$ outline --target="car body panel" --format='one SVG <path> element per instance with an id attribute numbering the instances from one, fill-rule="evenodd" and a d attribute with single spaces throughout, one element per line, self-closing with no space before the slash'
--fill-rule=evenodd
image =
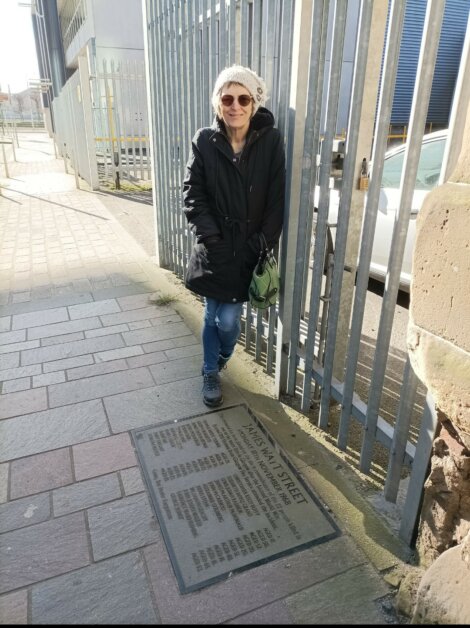
<path id="1" fill-rule="evenodd" d="M 386 277 L 390 254 L 393 231 L 399 207 L 401 175 L 405 152 L 406 143 L 391 149 L 385 154 L 382 181 L 379 198 L 376 224 L 372 252 L 370 270 L 370 276 L 384 283 Z M 447 134 L 447 130 L 442 130 L 423 136 L 423 144 L 410 211 L 410 218 L 400 278 L 400 290 L 409 291 L 411 279 L 413 251 L 416 232 L 416 219 L 425 198 L 431 189 L 438 184 Z M 337 222 L 340 194 L 337 189 L 329 189 L 329 198 L 328 223 L 332 230 Z M 318 185 L 315 190 L 315 207 L 318 207 L 319 195 Z M 367 193 L 364 200 L 366 204 Z"/>

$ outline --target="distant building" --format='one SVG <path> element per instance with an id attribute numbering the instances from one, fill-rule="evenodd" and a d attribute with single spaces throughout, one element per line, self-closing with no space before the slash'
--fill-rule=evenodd
<path id="1" fill-rule="evenodd" d="M 116 68 L 122 62 L 144 61 L 143 23 L 141 0 L 37 0 L 32 5 L 33 28 L 35 37 L 40 78 L 51 83 L 44 96 L 44 105 L 48 114 L 48 124 L 53 131 L 54 123 L 51 105 L 54 99 L 59 96 L 65 84 L 78 70 L 80 57 L 86 59 L 90 76 L 102 70 L 103 61 L 113 59 Z"/>
<path id="2" fill-rule="evenodd" d="M 17 124 L 31 126 L 42 125 L 43 121 L 43 110 L 40 95 L 36 89 L 29 88 L 18 93 L 12 93 L 0 92 L 0 122 L 5 121 L 10 122 L 15 121 Z"/>

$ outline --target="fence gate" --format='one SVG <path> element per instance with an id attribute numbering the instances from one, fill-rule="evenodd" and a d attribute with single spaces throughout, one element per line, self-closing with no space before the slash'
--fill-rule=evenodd
<path id="1" fill-rule="evenodd" d="M 134 186 L 149 188 L 151 179 L 145 73 L 145 61 L 125 60 L 119 62 L 103 59 L 101 65 L 91 79 L 91 85 L 94 137 L 99 180 L 102 187 L 125 187 Z"/>
<path id="2" fill-rule="evenodd" d="M 90 76 L 86 57 L 82 55 L 79 59 L 79 68 L 69 79 L 59 95 L 52 101 L 55 129 L 55 140 L 61 154 L 71 165 L 77 175 L 86 180 L 92 188 L 139 190 L 151 188 L 150 148 L 146 90 L 145 65 L 144 60 L 101 60 L 101 67 Z"/>
<path id="3" fill-rule="evenodd" d="M 269 94 L 268 104 L 284 137 L 287 160 L 287 184 L 285 224 L 278 253 L 283 288 L 279 304 L 263 314 L 245 306 L 243 340 L 246 349 L 274 376 L 279 396 L 285 394 L 320 427 L 333 435 L 339 448 L 350 452 L 362 471 L 380 481 L 387 501 L 396 502 L 402 478 L 406 475 L 408 487 L 398 535 L 408 543 L 413 543 L 422 490 L 436 424 L 434 404 L 411 370 L 405 351 L 391 346 L 396 302 L 411 206 L 445 2 L 441 0 L 428 0 L 400 187 L 400 197 L 383 297 L 373 323 L 366 307 L 369 272 L 406 1 L 391 0 L 387 13 L 386 2 L 330 0 L 165 0 L 145 0 L 149 70 L 159 257 L 161 265 L 183 278 L 192 244 L 182 209 L 182 185 L 191 139 L 197 129 L 212 123 L 210 97 L 216 77 L 225 66 L 237 63 L 250 66 L 266 80 Z M 343 92 L 346 51 L 352 46 L 351 63 L 346 64 L 351 77 L 349 114 L 345 135 L 337 136 L 338 103 Z M 355 9 L 359 33 L 352 45 L 346 27 L 354 16 Z M 358 184 L 364 157 L 370 158 L 371 170 Z M 330 203 L 335 192 L 338 198 L 338 213 L 332 221 Z M 342 161 L 340 178 L 334 168 Z"/>

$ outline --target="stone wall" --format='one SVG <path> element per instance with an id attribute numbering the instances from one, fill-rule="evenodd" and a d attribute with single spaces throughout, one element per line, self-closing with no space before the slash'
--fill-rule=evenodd
<path id="1" fill-rule="evenodd" d="M 432 393 L 438 413 L 439 424 L 433 447 L 430 472 L 426 482 L 417 544 L 420 566 L 428 569 L 419 586 L 413 623 L 465 623 L 469 622 L 470 563 L 466 559 L 470 540 L 470 116 L 467 114 L 461 152 L 454 170 L 447 183 L 436 188 L 428 194 L 418 216 L 411 289 L 410 314 L 407 341 L 411 364 L 417 375 Z M 451 587 L 443 584 L 443 570 L 452 575 Z"/>

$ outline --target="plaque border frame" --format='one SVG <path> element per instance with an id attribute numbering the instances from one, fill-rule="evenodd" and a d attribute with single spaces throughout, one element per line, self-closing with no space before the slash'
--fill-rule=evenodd
<path id="1" fill-rule="evenodd" d="M 133 443 L 140 469 L 144 478 L 145 486 L 168 553 L 173 570 L 179 587 L 180 593 L 185 594 L 199 590 L 221 581 L 227 580 L 234 575 L 253 568 L 326 542 L 342 536 L 342 531 L 310 487 L 290 460 L 281 446 L 269 432 L 261 421 L 246 403 L 237 403 L 212 410 L 162 422 L 154 423 L 130 430 Z M 154 490 L 151 479 L 143 462 L 143 458 L 137 443 L 140 432 L 144 432 L 152 428 L 158 428 L 240 407 L 244 408 L 281 458 L 288 468 L 294 475 L 308 495 L 321 512 L 333 529 L 331 533 L 278 552 L 267 557 L 252 561 L 247 564 L 211 577 L 191 585 L 186 585 L 174 551 L 172 539 L 168 532 L 159 503 Z"/>

